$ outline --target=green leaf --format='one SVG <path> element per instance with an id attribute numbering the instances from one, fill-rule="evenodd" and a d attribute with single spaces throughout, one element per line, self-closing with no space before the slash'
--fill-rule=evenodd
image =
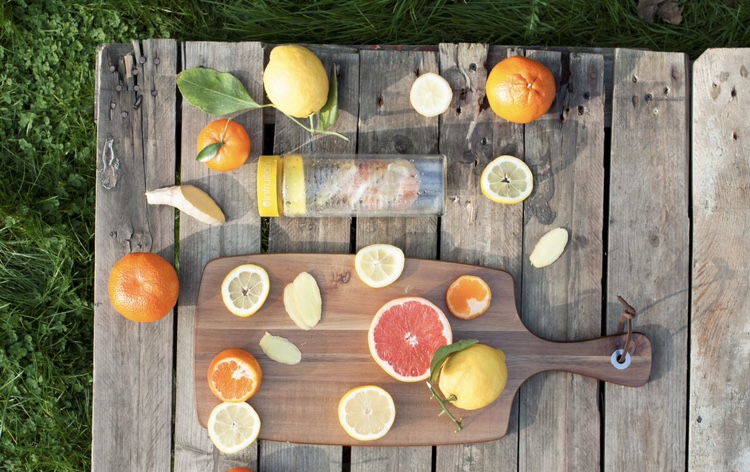
<path id="1" fill-rule="evenodd" d="M 329 92 L 327 101 L 320 111 L 320 117 L 319 126 L 321 130 L 325 130 L 332 126 L 337 120 L 339 115 L 338 110 L 337 70 L 336 64 L 333 65 L 333 72 L 330 77 Z"/>
<path id="2" fill-rule="evenodd" d="M 461 340 L 452 344 L 438 348 L 432 359 L 430 367 L 430 382 L 434 383 L 437 379 L 442 366 L 450 355 L 463 350 L 474 344 L 478 343 L 478 340 L 474 339 L 467 340 Z"/>
<path id="3" fill-rule="evenodd" d="M 251 109 L 261 108 L 261 106 L 253 100 L 242 83 L 230 73 L 222 72 L 209 68 L 189 68 L 178 74 L 176 81 L 179 89 L 184 98 L 191 104 L 209 114 L 217 116 L 223 116 Z"/>
<path id="4" fill-rule="evenodd" d="M 217 154 L 219 150 L 223 144 L 222 142 L 216 142 L 218 143 L 213 143 L 203 148 L 198 154 L 195 160 L 199 162 L 204 162 L 212 160 Z"/>

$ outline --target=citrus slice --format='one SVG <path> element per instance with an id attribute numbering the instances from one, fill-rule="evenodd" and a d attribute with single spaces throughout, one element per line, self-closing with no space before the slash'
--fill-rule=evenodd
<path id="1" fill-rule="evenodd" d="M 454 281 L 449 287 L 446 294 L 446 304 L 450 313 L 457 318 L 465 320 L 469 320 L 477 317 L 481 315 L 489 308 L 491 300 L 491 290 L 487 283 L 478 276 L 468 275 L 463 275 Z"/>
<path id="2" fill-rule="evenodd" d="M 261 424 L 259 416 L 252 406 L 245 402 L 223 402 L 216 406 L 210 414 L 207 425 L 208 434 L 214 445 L 223 453 L 230 454 L 243 450 L 255 441 L 259 435 Z"/>
<path id="3" fill-rule="evenodd" d="M 347 392 L 340 401 L 338 409 L 339 422 L 347 433 L 353 438 L 364 441 L 374 440 L 383 437 L 390 429 L 395 419 L 395 404 L 390 394 L 380 387 L 373 385 L 367 385 L 354 388 Z"/>
<path id="4" fill-rule="evenodd" d="M 226 306 L 233 314 L 243 317 L 247 317 L 256 313 L 266 301 L 270 288 L 270 282 L 267 272 L 261 267 L 254 264 L 245 264 L 237 267 L 230 271 L 224 279 L 221 287 L 222 298 Z"/>
<path id="5" fill-rule="evenodd" d="M 387 244 L 373 244 L 360 249 L 355 256 L 355 269 L 357 274 L 362 281 L 369 286 L 375 288 L 381 288 L 389 285 L 396 281 L 400 276 L 404 268 L 405 262 L 405 257 L 403 251 L 398 247 Z"/>
<path id="6" fill-rule="evenodd" d="M 450 105 L 453 95 L 451 87 L 447 80 L 435 73 L 429 72 L 419 76 L 414 82 L 410 91 L 410 101 L 413 108 L 420 114 L 427 117 L 431 117 L 439 115 L 446 111 Z"/>
<path id="7" fill-rule="evenodd" d="M 227 349 L 216 355 L 209 365 L 207 377 L 211 391 L 222 401 L 244 402 L 255 394 L 260 387 L 262 379 L 262 370 L 256 358 L 250 353 L 241 349 Z"/>
<path id="8" fill-rule="evenodd" d="M 513 156 L 503 155 L 496 158 L 485 167 L 480 180 L 480 187 L 483 195 L 495 202 L 506 204 L 514 204 L 522 202 L 530 195 L 533 188 L 533 174 L 525 162 Z"/>
<path id="9" fill-rule="evenodd" d="M 391 376 L 401 381 L 412 382 L 424 380 L 429 377 L 431 360 L 438 348 L 452 343 L 452 331 L 447 318 L 439 308 L 429 301 L 420 297 L 404 297 L 392 300 L 381 307 L 373 319 L 368 331 L 368 346 L 373 359 Z"/>

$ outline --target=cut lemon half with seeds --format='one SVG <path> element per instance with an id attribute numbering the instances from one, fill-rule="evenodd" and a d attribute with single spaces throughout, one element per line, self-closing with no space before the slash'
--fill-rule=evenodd
<path id="1" fill-rule="evenodd" d="M 380 387 L 373 385 L 368 385 L 355 388 L 347 392 L 340 401 L 338 409 L 338 415 L 340 423 L 348 435 L 362 441 L 376 440 L 384 436 L 390 429 L 394 422 L 396 413 L 394 401 L 389 393 Z"/>
<path id="2" fill-rule="evenodd" d="M 355 269 L 357 274 L 362 281 L 369 286 L 375 288 L 381 288 L 389 285 L 396 281 L 400 276 L 404 268 L 405 262 L 405 257 L 403 251 L 398 247 L 387 244 L 374 244 L 363 248 L 358 251 L 355 257 Z"/>
<path id="3" fill-rule="evenodd" d="M 208 434 L 214 445 L 223 453 L 230 454 L 238 452 L 244 449 L 254 442 L 258 437 L 261 425 L 260 418 L 252 406 L 245 402 L 223 402 L 216 406 L 210 414 L 207 425 Z"/>
<path id="4" fill-rule="evenodd" d="M 269 277 L 265 269 L 254 264 L 245 264 L 237 267 L 230 271 L 224 279 L 221 288 L 222 297 L 225 305 L 233 314 L 243 317 L 247 317 L 256 313 L 262 306 L 266 300 L 270 289 L 270 284 Z"/>
<path id="5" fill-rule="evenodd" d="M 446 111 L 450 105 L 453 95 L 451 87 L 447 80 L 435 73 L 430 72 L 421 75 L 415 80 L 410 91 L 410 101 L 413 108 L 420 114 L 427 117 L 431 117 L 439 115 Z"/>
<path id="6" fill-rule="evenodd" d="M 503 155 L 496 158 L 485 167 L 480 180 L 480 187 L 484 196 L 495 202 L 506 204 L 516 204 L 522 202 L 530 195 L 533 188 L 533 174 L 525 162 L 513 156 Z"/>

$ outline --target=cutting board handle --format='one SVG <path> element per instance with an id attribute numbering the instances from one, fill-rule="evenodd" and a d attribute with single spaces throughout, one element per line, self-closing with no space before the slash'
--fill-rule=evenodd
<path id="1" fill-rule="evenodd" d="M 647 383 L 650 376 L 652 360 L 652 352 L 651 343 L 648 337 L 641 333 L 633 333 L 634 344 L 630 351 L 628 358 L 624 364 L 616 363 L 618 355 L 614 352 L 623 347 L 626 339 L 626 335 L 616 335 L 575 342 L 557 342 L 542 340 L 541 352 L 544 356 L 538 367 L 538 372 L 549 371 L 563 371 L 586 376 L 612 383 L 625 386 L 638 387 Z"/>

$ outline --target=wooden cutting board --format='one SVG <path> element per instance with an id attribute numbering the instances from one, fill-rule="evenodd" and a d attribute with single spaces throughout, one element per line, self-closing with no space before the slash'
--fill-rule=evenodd
<path id="1" fill-rule="evenodd" d="M 227 348 L 243 348 L 257 356 L 263 371 L 262 389 L 248 402 L 258 411 L 262 424 L 259 439 L 314 444 L 403 446 L 473 443 L 501 438 L 506 434 L 512 402 L 515 394 L 526 379 L 542 371 L 565 371 L 627 386 L 642 386 L 648 381 L 651 368 L 651 343 L 645 335 L 634 333 L 635 346 L 629 367 L 620 371 L 610 362 L 613 352 L 624 345 L 624 335 L 618 335 L 577 342 L 550 342 L 537 337 L 526 329 L 517 312 L 512 277 L 504 271 L 476 266 L 432 260 L 408 259 L 399 281 L 385 288 L 373 289 L 361 282 L 354 269 L 354 254 L 261 254 L 218 258 L 209 262 L 204 269 L 196 304 L 195 349 L 195 376 L 197 412 L 200 423 L 205 427 L 212 408 L 219 403 L 207 386 L 207 367 L 216 354 Z M 438 417 L 441 409 L 424 382 L 404 383 L 391 378 L 371 358 L 366 339 L 371 320 L 380 307 L 390 300 L 405 296 L 421 296 L 433 302 L 445 312 L 452 326 L 454 340 L 473 339 L 503 350 L 507 359 L 508 382 L 498 401 L 480 410 L 468 411 L 451 408 L 454 415 L 463 419 L 464 430 L 456 434 L 454 424 L 445 416 Z M 363 443 L 350 438 L 339 425 L 337 414 L 338 401 L 350 388 L 368 384 L 380 385 L 393 396 L 397 411 L 395 423 L 389 433 L 378 441 Z M 230 314 L 222 302 L 220 287 L 225 275 L 237 265 L 251 263 L 265 267 L 270 277 L 270 295 L 261 310 L 247 319 Z M 310 331 L 299 330 L 284 310 L 283 288 L 304 270 L 313 275 L 321 289 L 323 308 L 322 321 Z M 458 277 L 465 274 L 478 275 L 488 283 L 492 291 L 492 302 L 488 312 L 473 320 L 458 320 L 449 314 L 444 300 L 447 287 Z M 265 332 L 286 337 L 302 350 L 303 361 L 293 367 L 269 360 L 259 347 L 259 341 Z"/>

